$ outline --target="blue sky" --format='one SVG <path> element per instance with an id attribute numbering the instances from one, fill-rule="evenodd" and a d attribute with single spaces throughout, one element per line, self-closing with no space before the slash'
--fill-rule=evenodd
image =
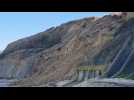
<path id="1" fill-rule="evenodd" d="M 49 28 L 53 26 L 56 26 L 69 21 L 82 18 L 84 17 L 93 16 L 102 16 L 108 13 L 109 12 L 0 12 L 0 50 L 3 50 L 7 45 L 9 43 L 19 39 L 25 37 L 35 34 L 39 32 L 44 31 Z"/>

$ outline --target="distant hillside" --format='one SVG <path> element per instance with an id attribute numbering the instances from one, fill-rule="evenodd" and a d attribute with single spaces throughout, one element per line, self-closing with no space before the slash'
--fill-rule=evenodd
<path id="1" fill-rule="evenodd" d="M 134 19 L 132 18 L 126 21 L 122 16 L 114 15 L 107 15 L 100 18 L 93 17 L 89 17 L 69 22 L 56 27 L 53 27 L 45 31 L 32 36 L 27 38 L 21 39 L 10 44 L 7 47 L 4 51 L 0 56 L 0 78 L 13 78 L 22 79 L 17 84 L 24 86 L 33 86 L 44 84 L 48 82 L 55 82 L 65 80 L 77 80 L 82 81 L 86 79 L 97 77 L 115 77 L 134 78 L 134 69 L 133 65 L 134 59 L 134 48 L 133 50 L 134 42 Z"/>

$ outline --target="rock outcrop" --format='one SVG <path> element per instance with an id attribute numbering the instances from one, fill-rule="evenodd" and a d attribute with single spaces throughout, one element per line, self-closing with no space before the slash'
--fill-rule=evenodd
<path id="1" fill-rule="evenodd" d="M 100 18 L 91 17 L 73 21 L 63 24 L 57 27 L 53 27 L 45 31 L 32 36 L 14 42 L 8 45 L 7 47 L 0 56 L 0 78 L 9 78 L 22 79 L 17 84 L 29 86 L 34 85 L 39 85 L 44 84 L 51 81 L 59 81 L 69 79 L 75 79 L 77 75 L 77 68 L 81 66 L 87 66 L 92 67 L 89 65 L 104 65 L 105 67 L 104 73 L 108 70 L 109 64 L 111 64 L 116 57 L 120 50 L 123 46 L 127 38 L 131 37 L 130 48 L 133 44 L 134 40 L 134 29 L 134 20 L 133 18 L 127 21 L 123 17 L 119 15 L 107 15 Z M 134 70 L 130 70 L 133 72 Z"/>

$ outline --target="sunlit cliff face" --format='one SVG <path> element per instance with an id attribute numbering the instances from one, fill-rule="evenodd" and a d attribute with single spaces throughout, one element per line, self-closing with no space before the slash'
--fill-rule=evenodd
<path id="1" fill-rule="evenodd" d="M 134 16 L 134 12 L 127 12 L 127 20 L 133 18 Z"/>
<path id="2" fill-rule="evenodd" d="M 111 15 L 120 15 L 118 16 L 122 15 L 122 12 L 112 12 Z"/>
<path id="3" fill-rule="evenodd" d="M 124 17 L 127 21 L 128 20 L 134 17 L 134 12 L 113 12 L 110 14 L 114 16 L 115 15 Z"/>

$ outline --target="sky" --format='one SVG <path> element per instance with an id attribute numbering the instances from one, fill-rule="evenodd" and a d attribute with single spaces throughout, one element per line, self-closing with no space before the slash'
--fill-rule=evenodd
<path id="1" fill-rule="evenodd" d="M 35 34 L 39 32 L 45 31 L 45 30 L 54 26 L 57 26 L 61 24 L 69 21 L 78 19 L 91 16 L 102 16 L 107 14 L 110 12 L 0 12 L 0 50 L 4 50 L 5 47 L 10 43 L 19 39 Z"/>

